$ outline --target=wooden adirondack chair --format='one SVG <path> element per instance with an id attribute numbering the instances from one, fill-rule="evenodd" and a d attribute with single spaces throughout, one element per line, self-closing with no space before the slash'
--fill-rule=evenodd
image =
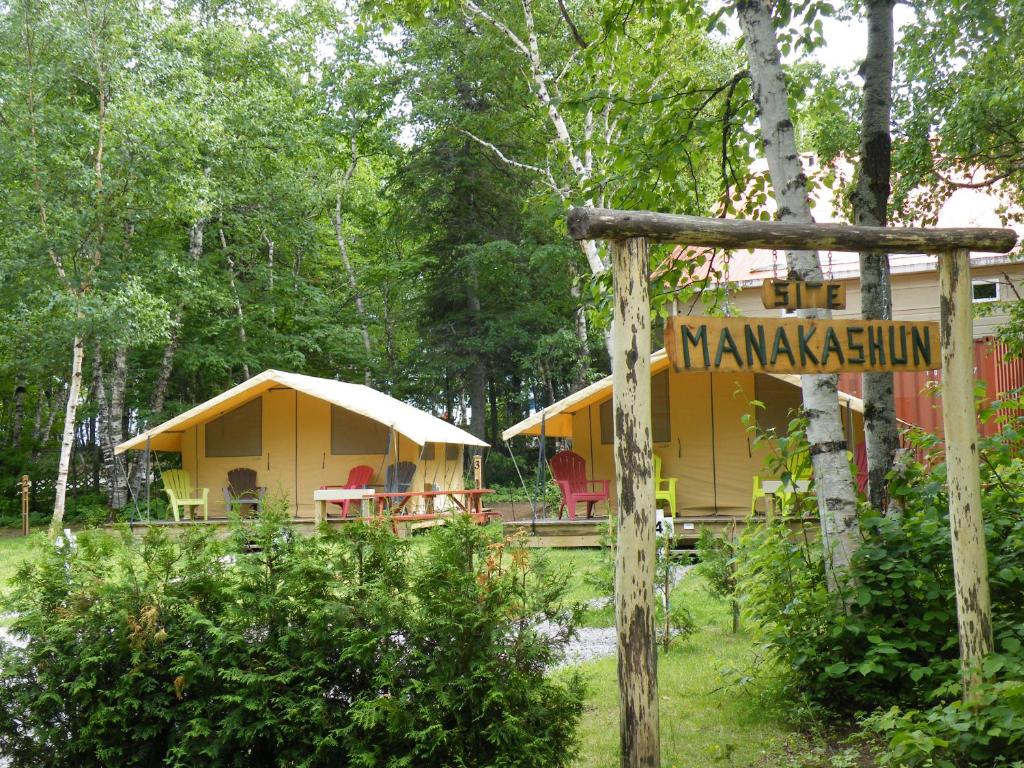
<path id="1" fill-rule="evenodd" d="M 236 468 L 228 471 L 228 487 L 222 488 L 224 496 L 226 508 L 231 509 L 236 507 L 241 511 L 242 505 L 252 505 L 258 515 L 262 512 L 262 505 L 266 492 L 266 488 L 257 485 L 257 474 L 255 470 L 248 468 Z"/>
<path id="2" fill-rule="evenodd" d="M 551 472 L 562 494 L 562 500 L 559 510 L 559 519 L 562 515 L 562 510 L 566 509 L 570 520 L 576 520 L 575 510 L 577 502 L 585 502 L 587 506 L 587 517 L 591 518 L 594 505 L 609 498 L 609 480 L 587 480 L 585 460 L 577 453 L 567 450 L 556 453 L 549 461 Z M 600 486 L 600 490 L 590 490 L 594 486 Z"/>
<path id="3" fill-rule="evenodd" d="M 321 489 L 349 489 L 364 488 L 368 487 L 375 471 L 372 466 L 360 465 L 351 469 L 344 485 L 329 485 L 321 486 Z M 354 500 L 331 501 L 329 502 L 342 508 L 342 517 L 348 517 L 349 509 Z"/>
<path id="4" fill-rule="evenodd" d="M 406 461 L 402 461 L 395 464 L 389 465 L 386 470 L 385 487 L 385 492 L 390 493 L 398 493 L 408 491 L 412 483 L 416 470 L 416 463 Z"/>
<path id="5" fill-rule="evenodd" d="M 677 478 L 662 478 L 662 461 L 660 457 L 655 454 L 653 457 L 656 506 L 659 501 L 664 501 L 668 504 L 672 517 L 676 517 L 676 488 Z"/>
<path id="6" fill-rule="evenodd" d="M 191 516 L 195 518 L 194 507 L 202 507 L 204 521 L 208 519 L 208 488 L 193 489 L 190 474 L 184 470 L 169 470 L 162 473 L 162 480 L 171 506 L 175 521 L 180 521 L 180 508 L 187 507 L 192 507 Z"/>

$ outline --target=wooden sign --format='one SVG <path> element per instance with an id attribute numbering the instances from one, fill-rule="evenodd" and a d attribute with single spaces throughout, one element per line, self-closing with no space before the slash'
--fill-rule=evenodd
<path id="1" fill-rule="evenodd" d="M 767 309 L 785 309 L 790 311 L 807 308 L 842 309 L 846 308 L 846 285 L 837 281 L 823 281 L 817 282 L 768 278 L 763 281 L 761 291 L 763 306 Z"/>
<path id="2" fill-rule="evenodd" d="M 818 320 L 795 318 L 727 318 L 692 316 L 669 317 L 665 326 L 665 345 L 669 358 L 677 372 L 706 371 L 760 371 L 774 373 L 819 373 L 932 370 L 940 366 L 938 322 L 918 322 L 846 320 Z"/>

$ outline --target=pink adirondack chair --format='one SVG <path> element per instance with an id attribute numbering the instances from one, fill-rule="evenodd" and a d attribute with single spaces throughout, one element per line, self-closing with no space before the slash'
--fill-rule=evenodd
<path id="1" fill-rule="evenodd" d="M 575 510 L 577 502 L 585 502 L 587 506 L 587 518 L 591 517 L 594 504 L 609 499 L 609 480 L 587 480 L 585 459 L 573 451 L 564 450 L 557 453 L 552 457 L 549 463 L 552 474 L 561 491 L 562 501 L 559 510 L 559 519 L 562 515 L 562 508 L 567 509 L 569 520 L 576 520 Z M 595 486 L 600 486 L 600 490 L 591 489 Z"/>
<path id="2" fill-rule="evenodd" d="M 352 489 L 368 487 L 374 473 L 374 469 L 366 465 L 359 465 L 351 469 L 346 482 L 344 485 L 329 485 L 321 486 L 321 489 Z M 329 502 L 342 508 L 342 516 L 347 518 L 350 504 L 355 500 L 346 499 L 348 500 Z"/>

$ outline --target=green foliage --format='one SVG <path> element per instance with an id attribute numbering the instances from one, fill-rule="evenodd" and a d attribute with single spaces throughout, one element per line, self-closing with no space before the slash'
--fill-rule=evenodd
<path id="1" fill-rule="evenodd" d="M 739 596 L 737 592 L 737 543 L 733 534 L 728 537 L 714 535 L 710 529 L 702 527 L 696 548 L 698 559 L 697 571 L 706 581 L 709 592 L 717 597 L 729 599 L 733 615 L 733 632 L 739 632 Z"/>
<path id="2" fill-rule="evenodd" d="M 271 503 L 262 520 L 237 526 L 229 540 L 220 542 L 191 530 L 175 541 L 155 529 L 140 542 L 127 532 L 83 531 L 74 546 L 46 547 L 35 561 L 21 567 L 10 606 L 19 613 L 11 628 L 19 643 L 0 645 L 0 751 L 16 766 L 208 765 L 213 766 L 355 765 L 378 766 L 566 765 L 572 757 L 582 693 L 576 676 L 545 677 L 575 625 L 575 610 L 563 605 L 564 581 L 534 568 L 531 555 L 519 541 L 500 539 L 462 520 L 430 534 L 424 547 L 412 549 L 383 526 L 353 525 L 307 539 L 293 536 L 281 510 Z M 555 632 L 539 632 L 540 621 L 550 622 Z"/>
<path id="3" fill-rule="evenodd" d="M 865 507 L 860 521 L 864 540 L 854 559 L 849 582 L 840 594 L 829 594 L 825 586 L 821 546 L 807 526 L 793 532 L 785 520 L 748 529 L 741 540 L 739 579 L 745 611 L 755 623 L 760 640 L 783 665 L 791 692 L 835 709 L 851 710 L 895 707 L 870 722 L 889 736 L 894 764 L 974 765 L 1021 750 L 1024 725 L 1021 691 L 1024 686 L 1024 625 L 1020 619 L 1024 605 L 1024 524 L 1018 511 L 1024 494 L 1024 465 L 1015 449 L 1021 437 L 1020 400 L 991 406 L 1005 422 L 1002 434 L 981 440 L 983 497 L 997 653 L 984 661 L 982 698 L 975 709 L 960 706 L 960 671 L 944 464 L 935 438 L 924 434 L 910 437 L 923 461 L 904 455 L 892 477 L 892 491 L 902 507 L 897 515 L 881 516 Z"/>

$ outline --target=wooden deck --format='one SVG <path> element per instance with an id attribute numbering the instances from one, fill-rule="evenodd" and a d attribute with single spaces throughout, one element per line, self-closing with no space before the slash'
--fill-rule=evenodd
<path id="1" fill-rule="evenodd" d="M 540 519 L 535 522 L 529 520 L 511 521 L 506 520 L 503 525 L 505 535 L 510 535 L 524 530 L 529 536 L 529 545 L 536 547 L 565 548 L 594 547 L 602 546 L 600 540 L 603 526 L 607 524 L 609 517 L 595 517 L 590 519 L 580 518 L 574 520 Z M 748 522 L 765 522 L 765 515 L 739 517 L 723 515 L 707 516 L 681 516 L 674 518 L 673 548 L 693 549 L 704 527 L 717 536 L 727 535 L 733 527 L 738 535 Z M 791 527 L 797 530 L 802 522 L 817 523 L 817 518 L 807 517 L 790 521 Z"/>
<path id="2" fill-rule="evenodd" d="M 347 517 L 329 516 L 325 522 L 332 528 L 339 528 L 347 524 L 362 521 L 381 520 L 390 521 L 393 531 L 400 537 L 408 537 L 421 530 L 445 524 L 452 516 L 451 512 L 430 514 L 411 514 L 376 517 Z M 179 535 L 185 530 L 197 528 L 212 529 L 216 537 L 226 537 L 231 532 L 232 520 L 223 517 L 211 518 L 207 520 L 198 519 L 134 521 L 128 524 L 134 536 L 144 536 L 149 529 L 156 528 L 162 529 L 173 535 Z M 317 529 L 317 522 L 312 517 L 291 517 L 287 522 L 298 535 L 311 536 Z M 485 510 L 482 514 L 471 514 L 475 522 L 483 524 L 495 518 L 494 514 Z"/>

